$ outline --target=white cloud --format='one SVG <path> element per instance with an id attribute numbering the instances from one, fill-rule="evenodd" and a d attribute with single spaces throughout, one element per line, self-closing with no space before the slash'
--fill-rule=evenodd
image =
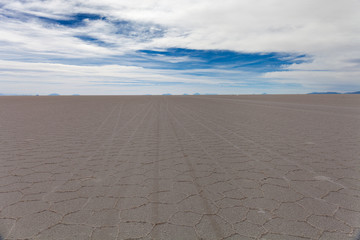
<path id="1" fill-rule="evenodd" d="M 75 0 L 71 1 L 57 0 L 50 0 L 45 3 L 39 0 L 25 1 L 0 1 L 3 6 L 0 14 L 11 14 L 13 18 L 0 17 L 0 53 L 3 59 L 11 60 L 40 62 L 49 57 L 68 58 L 80 58 L 105 57 L 122 54 L 140 49 L 177 47 L 197 49 L 222 49 L 246 52 L 287 52 L 302 53 L 312 57 L 313 61 L 305 63 L 288 66 L 289 71 L 268 73 L 262 76 L 264 80 L 286 83 L 295 83 L 319 89 L 341 86 L 346 91 L 359 85 L 359 65 L 352 61 L 360 56 L 360 1 L 356 0 L 315 0 L 224 0 L 220 1 L 196 0 L 171 1 L 165 0 L 137 0 L 127 1 L 105 0 Z M 87 13 L 102 14 L 112 21 L 119 20 L 133 21 L 134 32 L 154 28 L 161 27 L 164 32 L 163 36 L 149 38 L 143 31 L 141 37 L 131 37 L 115 33 L 116 27 L 108 22 L 99 20 L 78 28 L 68 28 L 64 26 L 49 26 L 34 18 L 16 19 L 21 13 L 34 15 L 48 18 L 63 19 L 72 14 L 79 13 Z M 110 46 L 99 46 L 82 41 L 73 36 L 85 34 L 108 43 Z M 159 80 L 171 77 L 172 73 L 158 71 L 155 75 Z M 103 74 L 118 77 L 118 72 L 107 69 Z M 132 77 L 142 78 L 148 73 L 138 76 L 138 69 L 134 70 Z M 93 71 L 85 67 L 74 71 L 76 72 Z M 168 61 L 182 61 L 182 58 L 169 58 Z M 51 69 L 48 74 L 54 71 L 52 76 L 59 72 Z M 133 70 L 126 69 L 127 75 Z"/>
<path id="2" fill-rule="evenodd" d="M 56 18 L 73 13 L 98 13 L 103 14 L 113 19 L 119 19 L 155 23 L 169 28 L 170 39 L 166 36 L 153 44 L 161 47 L 170 43 L 165 40 L 181 40 L 176 43 L 181 47 L 187 47 L 201 49 L 225 49 L 243 51 L 293 51 L 300 52 L 328 50 L 334 46 L 343 46 L 351 43 L 357 45 L 360 27 L 357 23 L 360 19 L 359 14 L 360 2 L 356 0 L 339 1 L 317 0 L 294 0 L 290 1 L 280 0 L 234 0 L 212 1 L 205 0 L 199 1 L 190 0 L 174 1 L 143 0 L 121 1 L 113 1 L 109 0 L 97 1 L 80 0 L 68 1 L 53 0 L 46 3 L 34 0 L 25 2 L 13 1 L 5 5 L 5 9 L 10 9 L 40 15 L 52 16 Z M 110 34 L 107 28 L 100 24 L 100 26 L 91 25 L 88 30 L 96 33 Z"/>
<path id="3" fill-rule="evenodd" d="M 1 91 L 9 91 L 13 89 L 19 88 L 19 83 L 22 84 L 24 92 L 28 94 L 37 92 L 43 94 L 56 91 L 62 94 L 82 93 L 86 90 L 90 91 L 97 90 L 91 94 L 109 94 L 115 92 L 116 88 L 109 92 L 109 88 L 120 87 L 125 86 L 132 91 L 137 88 L 142 88 L 145 86 L 154 86 L 163 84 L 170 85 L 192 84 L 205 85 L 230 84 L 239 84 L 242 82 L 232 79 L 225 79 L 206 77 L 201 77 L 187 76 L 186 73 L 193 72 L 197 70 L 189 71 L 165 70 L 147 69 L 140 67 L 112 65 L 94 66 L 82 66 L 48 63 L 35 63 L 12 61 L 4 61 L 0 60 L 0 83 L 2 87 Z M 218 70 L 218 72 L 225 74 L 234 74 L 230 71 Z M 48 91 L 54 87 L 59 88 L 59 90 Z M 217 73 L 217 70 L 209 70 L 210 72 Z M 148 93 L 142 89 L 139 93 Z M 132 88 L 126 85 L 134 85 Z"/>

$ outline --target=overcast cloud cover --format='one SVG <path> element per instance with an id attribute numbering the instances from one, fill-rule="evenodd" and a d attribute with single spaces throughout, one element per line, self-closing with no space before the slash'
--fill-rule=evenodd
<path id="1" fill-rule="evenodd" d="M 106 0 L 0 0 L 0 94 L 48 94 L 54 92 L 62 94 L 153 94 L 170 93 L 177 94 L 198 92 L 203 93 L 303 93 L 315 91 L 338 91 L 343 92 L 360 90 L 360 0 L 215 0 L 134 0 L 128 1 Z"/>

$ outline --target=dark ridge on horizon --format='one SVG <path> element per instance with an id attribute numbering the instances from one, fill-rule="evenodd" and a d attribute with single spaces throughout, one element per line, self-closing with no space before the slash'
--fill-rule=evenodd
<path id="1" fill-rule="evenodd" d="M 354 92 L 348 92 L 344 93 L 336 92 L 313 92 L 307 94 L 360 94 L 360 91 L 356 91 Z"/>
<path id="2" fill-rule="evenodd" d="M 310 94 L 342 94 L 338 92 L 310 92 L 312 93 L 307 93 Z"/>

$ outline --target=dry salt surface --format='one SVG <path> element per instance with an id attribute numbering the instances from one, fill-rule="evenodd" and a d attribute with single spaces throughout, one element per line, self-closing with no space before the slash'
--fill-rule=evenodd
<path id="1" fill-rule="evenodd" d="M 360 228 L 360 95 L 266 95 L 262 96 L 106 96 L 0 97 L 0 234 L 2 239 L 35 239 L 40 240 L 63 239 L 187 239 L 232 239 L 293 240 L 298 239 L 345 240 L 354 239 Z"/>

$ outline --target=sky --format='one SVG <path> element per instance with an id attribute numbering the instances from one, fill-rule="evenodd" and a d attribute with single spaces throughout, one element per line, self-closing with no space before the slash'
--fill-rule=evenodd
<path id="1" fill-rule="evenodd" d="M 323 91 L 347 92 L 360 90 L 360 0 L 176 0 L 100 0 L 0 0 L 0 94 L 36 94 L 45 95 L 50 93 L 92 95 L 104 95 L 171 94 L 197 93 L 206 94 L 298 94 Z"/>

